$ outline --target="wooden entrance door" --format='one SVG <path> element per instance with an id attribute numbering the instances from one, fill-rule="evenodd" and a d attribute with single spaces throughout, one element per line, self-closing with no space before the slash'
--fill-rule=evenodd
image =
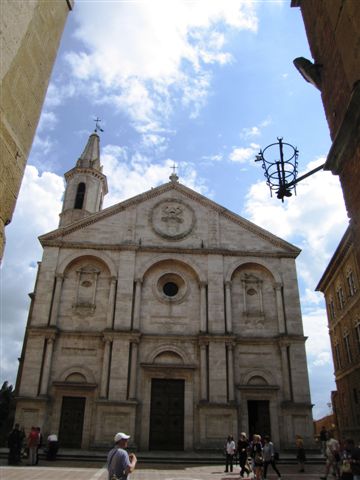
<path id="1" fill-rule="evenodd" d="M 151 387 L 150 433 L 149 443 L 149 449 L 154 450 L 184 450 L 184 380 L 153 379 Z"/>
<path id="2" fill-rule="evenodd" d="M 82 437 L 84 416 L 86 398 L 80 397 L 63 397 L 61 415 L 59 433 L 59 443 L 61 447 L 74 448 L 81 448 Z"/>
<path id="3" fill-rule="evenodd" d="M 258 401 L 248 401 L 249 434 L 251 439 L 253 434 L 259 434 L 262 436 L 267 435 L 271 436 L 270 412 L 269 405 L 269 401 L 265 400 L 260 400 Z"/>

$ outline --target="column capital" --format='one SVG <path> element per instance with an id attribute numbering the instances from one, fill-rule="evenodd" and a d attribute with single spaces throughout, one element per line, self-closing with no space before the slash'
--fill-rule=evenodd
<path id="1" fill-rule="evenodd" d="M 279 346 L 281 350 L 283 350 L 291 345 L 290 344 L 290 343 L 288 339 L 284 338 L 280 338 L 278 341 Z"/>
<path id="2" fill-rule="evenodd" d="M 234 340 L 226 340 L 225 342 L 226 348 L 227 346 L 230 350 L 234 350 L 233 349 L 235 345 L 235 344 Z"/>
<path id="3" fill-rule="evenodd" d="M 200 281 L 199 284 L 201 289 L 204 288 L 206 288 L 207 284 L 207 282 L 205 281 Z"/>
<path id="4" fill-rule="evenodd" d="M 232 284 L 232 281 L 231 280 L 227 280 L 226 282 L 225 280 L 225 287 L 227 288 L 231 288 Z"/>
<path id="5" fill-rule="evenodd" d="M 62 273 L 56 273 L 55 276 L 56 279 L 62 280 L 64 278 L 64 274 Z"/>
<path id="6" fill-rule="evenodd" d="M 139 278 L 135 278 L 135 282 L 138 286 L 138 283 L 140 286 L 143 282 L 143 278 L 137 277 Z"/>
<path id="7" fill-rule="evenodd" d="M 117 281 L 117 277 L 115 276 L 111 276 L 110 278 L 110 282 L 113 284 Z"/>
<path id="8" fill-rule="evenodd" d="M 280 282 L 276 282 L 274 285 L 275 290 L 281 290 L 281 289 L 283 286 L 284 285 Z"/>

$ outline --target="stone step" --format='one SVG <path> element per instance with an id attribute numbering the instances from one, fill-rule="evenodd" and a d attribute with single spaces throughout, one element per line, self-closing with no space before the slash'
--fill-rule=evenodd
<path id="1" fill-rule="evenodd" d="M 143 464 L 153 464 L 194 465 L 198 464 L 203 465 L 221 465 L 225 463 L 225 458 L 220 451 L 194 452 L 188 452 L 152 451 L 143 452 L 139 451 L 135 453 L 139 462 Z M 57 461 L 85 462 L 106 463 L 107 451 L 95 451 L 64 449 L 59 449 L 57 457 Z M 297 463 L 295 452 L 281 452 L 278 464 L 289 465 Z M 306 464 L 324 464 L 325 461 L 323 456 L 317 452 L 308 452 Z M 0 448 L 0 458 L 6 458 L 8 453 L 8 448 Z M 46 459 L 46 454 L 40 449 L 40 460 Z"/>

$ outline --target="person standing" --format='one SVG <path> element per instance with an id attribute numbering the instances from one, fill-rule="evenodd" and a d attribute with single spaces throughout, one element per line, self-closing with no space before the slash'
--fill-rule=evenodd
<path id="1" fill-rule="evenodd" d="M 21 463 L 21 457 L 22 437 L 21 432 L 19 428 L 19 424 L 15 424 L 13 429 L 10 433 L 7 438 L 9 451 L 8 458 L 8 465 L 16 465 Z"/>
<path id="2" fill-rule="evenodd" d="M 304 465 L 306 460 L 306 456 L 303 441 L 303 439 L 301 435 L 296 435 L 295 446 L 296 444 L 297 454 L 297 458 L 300 468 L 299 472 L 304 474 L 305 470 Z"/>
<path id="3" fill-rule="evenodd" d="M 261 436 L 257 434 L 253 434 L 253 440 L 251 450 L 251 456 L 253 460 L 253 464 L 255 476 L 256 480 L 261 480 L 262 476 L 264 460 L 263 462 L 263 450 L 261 440 Z"/>
<path id="4" fill-rule="evenodd" d="M 325 458 L 326 454 L 326 443 L 328 439 L 328 433 L 325 427 L 326 426 L 322 426 L 321 431 L 320 429 L 320 434 L 319 439 L 320 437 L 321 450 L 321 452 Z"/>
<path id="5" fill-rule="evenodd" d="M 38 431 L 36 427 L 32 426 L 30 432 L 28 436 L 27 443 L 29 451 L 29 465 L 35 465 L 36 463 L 37 455 L 37 451 L 39 443 L 39 436 Z"/>
<path id="6" fill-rule="evenodd" d="M 276 473 L 278 475 L 278 479 L 281 480 L 281 475 L 278 469 L 277 468 L 275 458 L 275 449 L 273 444 L 270 440 L 270 436 L 264 436 L 263 456 L 264 460 L 264 465 L 263 480 L 266 480 L 267 470 L 269 465 L 271 465 L 273 469 Z"/>
<path id="7" fill-rule="evenodd" d="M 58 450 L 58 438 L 56 434 L 50 434 L 47 439 L 47 460 L 54 461 L 56 460 L 56 458 Z"/>
<path id="8" fill-rule="evenodd" d="M 360 480 L 360 450 L 359 446 L 355 446 L 354 440 L 352 439 L 347 439 L 345 443 L 345 447 L 350 453 L 350 460 L 351 472 L 353 476 L 353 480 Z"/>
<path id="9" fill-rule="evenodd" d="M 233 461 L 236 450 L 236 446 L 233 437 L 229 435 L 225 444 L 225 451 L 226 461 L 225 472 L 228 472 L 230 467 L 230 472 L 233 472 Z"/>
<path id="10" fill-rule="evenodd" d="M 115 445 L 109 452 L 107 458 L 108 480 L 127 480 L 130 473 L 134 471 L 137 463 L 137 459 L 134 453 L 129 454 L 126 450 L 130 436 L 122 432 L 120 432 L 115 435 L 114 439 Z"/>
<path id="11" fill-rule="evenodd" d="M 325 475 L 319 478 L 322 480 L 327 480 L 327 477 L 330 471 L 334 473 L 337 478 L 340 476 L 339 465 L 341 457 L 340 456 L 340 447 L 339 442 L 335 439 L 332 430 L 328 434 L 328 439 L 326 443 L 326 458 Z"/>
<path id="12" fill-rule="evenodd" d="M 37 433 L 38 431 L 38 436 L 39 440 L 36 453 L 36 460 L 35 464 L 38 465 L 39 461 L 39 450 L 42 446 L 43 442 L 43 438 L 40 427 L 36 427 Z"/>
<path id="13" fill-rule="evenodd" d="M 241 432 L 239 440 L 237 445 L 237 449 L 239 460 L 240 472 L 240 476 L 243 477 L 244 473 L 245 471 L 248 477 L 249 476 L 250 470 L 248 467 L 248 456 L 249 442 L 247 438 L 247 436 L 245 432 Z"/>

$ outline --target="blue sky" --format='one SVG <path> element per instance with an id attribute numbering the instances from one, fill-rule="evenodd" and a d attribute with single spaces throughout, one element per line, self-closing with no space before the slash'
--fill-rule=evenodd
<path id="1" fill-rule="evenodd" d="M 302 78 L 293 65 L 292 60 L 300 55 L 311 59 L 299 8 L 290 8 L 290 1 L 163 1 L 150 0 L 128 1 L 77 1 L 74 11 L 69 15 L 20 193 L 12 223 L 7 229 L 7 245 L 1 270 L 2 364 L 1 377 L 14 383 L 29 303 L 27 293 L 33 291 L 37 265 L 42 253 L 37 237 L 57 227 L 64 187 L 63 174 L 73 167 L 95 125 L 93 119 L 97 116 L 102 119 L 101 150 L 104 173 L 108 176 L 109 190 L 104 206 L 108 206 L 167 181 L 175 161 L 180 181 L 229 209 L 301 248 L 302 252 L 297 261 L 304 328 L 307 337 L 307 351 L 314 419 L 329 414 L 330 389 L 334 389 L 333 370 L 323 298 L 313 291 L 346 228 L 347 219 L 338 179 L 327 172 L 319 172 L 298 185 L 297 195 L 282 203 L 269 195 L 260 164 L 253 162 L 257 152 L 280 137 L 299 148 L 299 171 L 305 172 L 323 162 L 331 143 L 319 92 Z"/>

